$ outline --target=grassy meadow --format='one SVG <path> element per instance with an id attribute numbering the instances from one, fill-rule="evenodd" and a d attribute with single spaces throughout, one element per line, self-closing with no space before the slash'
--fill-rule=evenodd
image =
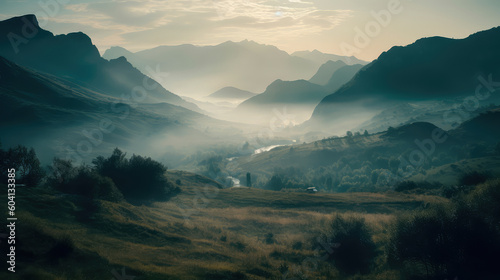
<path id="1" fill-rule="evenodd" d="M 368 193 L 310 194 L 291 192 L 279 192 L 245 188 L 220 189 L 216 182 L 208 180 L 202 183 L 193 174 L 169 171 L 168 175 L 172 181 L 181 175 L 185 180 L 179 181 L 182 192 L 166 202 L 155 202 L 148 205 L 133 205 L 126 202 L 112 202 L 101 200 L 89 200 L 77 195 L 63 194 L 47 189 L 28 189 L 18 188 L 16 200 L 17 210 L 17 273 L 8 279 L 119 279 L 125 275 L 133 276 L 137 279 L 388 279 L 400 279 L 399 273 L 386 267 L 383 245 L 388 236 L 388 226 L 396 214 L 425 207 L 431 203 L 445 201 L 441 197 L 395 193 L 381 194 Z M 374 269 L 369 275 L 344 276 L 329 262 L 322 260 L 315 244 L 335 214 L 363 217 L 373 233 L 373 239 L 379 251 Z"/>

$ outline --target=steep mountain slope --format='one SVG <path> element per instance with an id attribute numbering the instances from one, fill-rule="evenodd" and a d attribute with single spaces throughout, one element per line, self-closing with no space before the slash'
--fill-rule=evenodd
<path id="1" fill-rule="evenodd" d="M 268 123 L 271 118 L 276 115 L 276 110 L 285 111 L 294 117 L 293 122 L 301 122 L 309 118 L 313 109 L 319 101 L 329 93 L 324 87 L 304 80 L 288 81 L 276 80 L 266 88 L 264 92 L 242 102 L 234 111 L 235 114 L 248 116 L 250 121 L 261 122 Z"/>
<path id="2" fill-rule="evenodd" d="M 328 91 L 333 92 L 337 90 L 342 86 L 351 80 L 355 75 L 363 66 L 364 65 L 359 64 L 355 64 L 353 65 L 346 65 L 340 68 L 334 72 L 325 84 L 324 86 Z"/>
<path id="3" fill-rule="evenodd" d="M 326 85 L 329 81 L 333 74 L 339 69 L 347 65 L 347 64 L 340 60 L 338 61 L 332 61 L 330 60 L 321 66 L 316 73 L 310 80 L 309 78 L 309 82 L 314 83 L 320 85 Z"/>
<path id="4" fill-rule="evenodd" d="M 80 32 L 54 36 L 51 32 L 41 29 L 35 15 L 25 15 L 0 22 L 0 55 L 18 64 L 70 80 L 83 86 L 117 97 L 137 95 L 136 101 L 143 102 L 167 102 L 194 110 L 199 110 L 196 105 L 186 102 L 176 95 L 166 90 L 154 80 L 150 79 L 135 68 L 122 57 L 109 61 L 102 58 L 88 36 Z M 164 73 L 156 73 L 156 76 L 160 76 Z"/>
<path id="5" fill-rule="evenodd" d="M 288 81 L 276 80 L 267 87 L 266 91 L 243 102 L 239 107 L 244 107 L 250 105 L 281 104 L 304 104 L 317 103 L 326 94 L 326 90 L 322 87 L 304 80 Z"/>
<path id="6" fill-rule="evenodd" d="M 67 80 L 17 65 L 12 62 L 0 57 L 0 139 L 6 147 L 20 144 L 35 147 L 44 162 L 50 160 L 54 155 L 75 160 L 84 160 L 117 146 L 125 147 L 134 152 L 140 151 L 147 154 L 151 153 L 150 149 L 161 139 L 161 145 L 175 145 L 177 150 L 184 148 L 192 149 L 195 142 L 187 139 L 202 139 L 208 144 L 212 141 L 217 142 L 221 136 L 219 128 L 241 133 L 230 124 L 214 120 L 206 116 L 181 107 L 167 103 L 141 104 L 127 104 L 118 98 L 91 90 Z M 173 141 L 186 136 L 184 142 Z M 206 129 L 210 125 L 212 133 L 207 133 Z M 158 148 L 166 152 L 166 147 Z"/>
<path id="7" fill-rule="evenodd" d="M 380 55 L 378 59 L 361 69 L 351 81 L 336 92 L 324 98 L 315 110 L 309 125 L 326 123 L 351 115 L 356 111 L 379 110 L 384 108 L 388 105 L 403 101 L 412 101 L 433 100 L 447 98 L 454 98 L 468 94 L 474 94 L 477 87 L 481 85 L 484 92 L 491 88 L 492 84 L 484 85 L 491 75 L 494 79 L 500 75 L 500 55 L 497 51 L 500 47 L 500 28 L 495 28 L 474 34 L 464 39 L 451 39 L 439 37 L 425 38 L 405 47 L 394 47 Z"/>
<path id="8" fill-rule="evenodd" d="M 277 115 L 276 110 L 286 111 L 293 119 L 292 123 L 296 124 L 307 120 L 315 107 L 324 97 L 333 92 L 352 79 L 352 78 L 362 66 L 358 64 L 354 65 L 347 65 L 340 61 L 334 62 L 330 61 L 322 66 L 312 80 L 320 81 L 327 80 L 324 86 L 304 80 L 288 81 L 277 80 L 268 86 L 264 92 L 244 101 L 235 109 L 234 113 L 250 116 L 253 121 L 261 121 L 268 123 L 271 119 Z M 333 73 L 326 79 L 326 75 Z"/>

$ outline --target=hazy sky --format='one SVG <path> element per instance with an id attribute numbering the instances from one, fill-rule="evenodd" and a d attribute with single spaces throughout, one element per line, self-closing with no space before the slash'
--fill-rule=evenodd
<path id="1" fill-rule="evenodd" d="M 237 41 L 247 39 L 266 44 L 272 44 L 288 52 L 317 49 L 323 52 L 339 54 L 352 54 L 362 59 L 371 60 L 394 45 L 405 45 L 413 42 L 418 38 L 438 35 L 447 37 L 462 38 L 472 33 L 500 25 L 500 0 L 313 0 L 109 0 L 0 0 L 0 20 L 23 14 L 34 13 L 40 18 L 44 28 L 57 34 L 81 31 L 89 35 L 102 53 L 111 46 L 122 46 L 132 51 L 136 51 L 162 45 L 175 45 L 189 43 L 199 45 L 214 45 L 228 40 Z M 391 19 L 376 23 L 374 14 L 383 10 L 385 15 L 390 14 Z M 366 37 L 357 41 L 361 35 L 356 30 L 363 31 Z"/>

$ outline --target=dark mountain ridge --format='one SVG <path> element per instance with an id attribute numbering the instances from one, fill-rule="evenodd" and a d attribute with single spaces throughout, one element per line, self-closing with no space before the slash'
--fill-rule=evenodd
<path id="1" fill-rule="evenodd" d="M 497 78 L 500 74 L 500 54 L 498 50 L 500 46 L 500 29 L 499 27 L 476 33 L 464 39 L 452 39 L 440 37 L 423 38 L 405 47 L 394 47 L 383 53 L 374 61 L 360 70 L 351 81 L 332 94 L 324 98 L 316 108 L 311 119 L 313 121 L 324 121 L 333 120 L 347 112 L 341 108 L 346 104 L 358 103 L 358 110 L 368 109 L 370 108 L 379 110 L 391 103 L 403 101 L 416 101 L 458 97 L 474 93 L 476 89 L 481 83 L 480 78 L 488 80 L 491 75 Z M 351 107 L 349 111 L 356 111 Z"/>
<path id="2" fill-rule="evenodd" d="M 50 32 L 43 29 L 39 26 L 35 15 L 25 15 L 0 22 L 0 55 L 20 65 L 25 66 L 60 77 L 67 79 L 86 87 L 117 97 L 121 97 L 125 95 L 131 95 L 136 87 L 143 86 L 145 79 L 150 85 L 146 93 L 136 100 L 140 103 L 167 102 L 194 110 L 200 111 L 196 105 L 186 102 L 176 95 L 166 90 L 154 80 L 148 78 L 129 63 L 122 57 L 109 61 L 101 57 L 97 49 L 88 36 L 81 32 L 71 33 L 64 35 L 54 35 Z"/>

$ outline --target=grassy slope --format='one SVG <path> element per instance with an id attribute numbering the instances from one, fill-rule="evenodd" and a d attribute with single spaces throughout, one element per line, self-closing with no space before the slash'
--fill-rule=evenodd
<path id="1" fill-rule="evenodd" d="M 216 186 L 193 182 L 191 186 L 183 185 L 181 194 L 167 202 L 155 203 L 149 206 L 135 206 L 125 203 L 98 202 L 93 215 L 86 214 L 92 206 L 76 196 L 63 195 L 49 191 L 19 188 L 16 199 L 18 223 L 17 272 L 8 279 L 111 279 L 113 268 L 120 273 L 123 266 L 128 274 L 138 276 L 134 279 L 245 279 L 250 279 L 283 279 L 278 267 L 282 264 L 298 267 L 308 257 L 315 257 L 310 241 L 319 235 L 334 212 L 354 212 L 362 214 L 375 230 L 375 240 L 383 240 L 386 233 L 384 228 L 394 212 L 406 209 L 415 209 L 426 203 L 441 199 L 436 197 L 393 194 L 317 194 L 285 193 L 242 188 L 238 189 L 220 189 Z M 326 279 L 335 276 L 336 271 L 321 261 L 318 269 L 308 274 L 315 279 Z M 57 259 L 51 251 L 63 252 L 66 247 L 74 248 L 65 257 Z M 267 244 L 265 237 L 269 233 L 274 233 L 273 244 Z M 292 245 L 303 242 L 303 249 L 293 249 Z M 171 172 L 169 176 L 175 175 L 179 176 L 180 172 Z M 187 184 L 192 179 L 182 179 Z M 3 193 L 1 201 L 7 201 Z"/>
<path id="2" fill-rule="evenodd" d="M 491 175 L 496 178 L 500 177 L 500 156 L 491 156 L 489 157 L 484 157 L 467 159 L 437 167 L 427 170 L 425 174 L 418 174 L 409 178 L 409 180 L 416 181 L 421 181 L 438 182 L 446 186 L 456 185 L 458 183 L 457 178 L 466 173 L 475 171 L 484 172 Z"/>

